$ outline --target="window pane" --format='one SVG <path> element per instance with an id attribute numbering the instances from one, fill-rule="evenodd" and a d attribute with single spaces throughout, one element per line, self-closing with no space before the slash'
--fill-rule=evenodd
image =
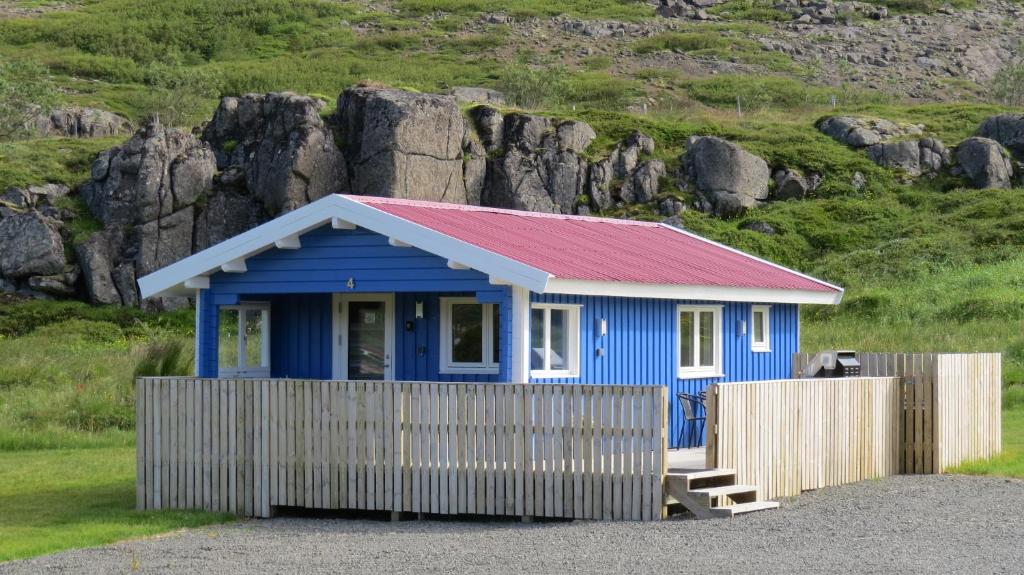
<path id="1" fill-rule="evenodd" d="M 693 332 L 694 328 L 693 323 L 693 313 L 684 311 L 680 313 L 679 335 L 680 341 L 680 367 L 695 367 L 694 349 Z"/>
<path id="2" fill-rule="evenodd" d="M 753 338 L 755 343 L 761 343 L 765 342 L 764 323 L 764 312 L 759 310 L 754 312 L 753 317 Z"/>
<path id="3" fill-rule="evenodd" d="M 713 312 L 700 312 L 700 324 L 699 328 L 700 348 L 700 367 L 711 367 L 714 363 L 714 316 Z"/>
<path id="4" fill-rule="evenodd" d="M 500 355 L 499 350 L 499 345 L 500 341 L 499 337 L 500 329 L 500 305 L 491 305 L 492 315 L 492 361 L 494 364 L 498 364 Z"/>
<path id="5" fill-rule="evenodd" d="M 481 363 L 483 359 L 483 304 L 451 304 L 451 335 L 452 363 Z"/>
<path id="6" fill-rule="evenodd" d="M 264 311 L 257 309 L 247 309 L 245 312 L 245 360 L 247 368 L 267 367 L 267 363 L 263 355 L 263 317 Z"/>
<path id="7" fill-rule="evenodd" d="M 238 346 L 238 309 L 220 309 L 219 315 L 218 361 L 220 369 L 235 369 L 239 367 Z"/>
<path id="8" fill-rule="evenodd" d="M 567 369 L 568 347 L 568 311 L 559 309 L 551 309 L 550 312 L 550 369 L 555 370 L 562 370 Z"/>
<path id="9" fill-rule="evenodd" d="M 540 370 L 544 369 L 544 332 L 545 328 L 544 321 L 544 309 L 531 309 L 531 318 L 530 322 L 531 328 L 531 336 L 530 340 L 531 354 L 530 366 L 532 370 Z"/>
<path id="10" fill-rule="evenodd" d="M 386 372 L 386 348 L 385 303 L 378 301 L 348 302 L 349 309 L 348 344 L 348 378 L 356 380 L 383 380 Z"/>

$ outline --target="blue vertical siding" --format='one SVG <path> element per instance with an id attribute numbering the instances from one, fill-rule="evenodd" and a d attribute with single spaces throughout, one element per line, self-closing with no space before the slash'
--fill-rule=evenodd
<path id="1" fill-rule="evenodd" d="M 547 294 L 532 294 L 531 302 L 580 304 L 580 377 L 531 379 L 531 381 L 549 383 L 634 384 L 666 385 L 669 389 L 671 438 L 673 446 L 683 418 L 675 394 L 681 392 L 695 394 L 716 382 L 766 380 L 790 377 L 793 354 L 799 351 L 799 309 L 797 305 L 771 304 L 769 321 L 771 352 L 751 352 L 751 306 L 757 304 L 722 302 L 722 378 L 678 379 L 677 368 L 678 361 L 677 306 L 681 304 L 708 305 L 717 302 L 662 300 Z M 601 338 L 596 330 L 596 321 L 602 318 L 607 320 L 607 335 Z M 747 334 L 739 335 L 738 320 L 747 321 Z M 604 356 L 598 356 L 598 348 L 604 348 Z"/>
<path id="2" fill-rule="evenodd" d="M 271 377 L 327 379 L 332 377 L 332 294 L 302 294 L 294 295 L 274 296 L 268 299 L 271 303 Z"/>

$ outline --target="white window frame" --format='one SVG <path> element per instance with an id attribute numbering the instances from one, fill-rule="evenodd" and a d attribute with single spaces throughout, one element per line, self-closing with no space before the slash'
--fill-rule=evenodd
<path id="1" fill-rule="evenodd" d="M 723 344 L 722 313 L 723 305 L 678 305 L 675 318 L 677 371 L 677 378 L 682 379 L 689 379 L 719 377 L 723 377 L 722 368 L 722 352 Z M 682 357 L 680 350 L 682 340 L 680 330 L 680 318 L 683 312 L 687 313 L 708 312 L 713 312 L 713 334 L 712 341 L 714 346 L 712 366 L 685 366 L 681 365 Z M 693 346 L 693 357 L 699 360 L 700 354 L 699 321 L 693 321 Z"/>
<path id="2" fill-rule="evenodd" d="M 571 304 L 532 303 L 530 319 L 532 323 L 532 310 L 537 309 L 544 310 L 544 368 L 530 371 L 530 378 L 574 378 L 580 376 L 580 313 L 581 305 Z M 567 312 L 567 356 L 564 360 L 568 368 L 560 370 L 550 369 L 550 310 L 562 310 Z M 528 326 L 527 335 L 527 346 L 531 346 L 532 326 Z"/>
<path id="3" fill-rule="evenodd" d="M 500 367 L 500 362 L 493 361 L 494 354 L 493 327 L 493 308 L 499 304 L 477 302 L 475 297 L 441 297 L 440 301 L 441 307 L 440 335 L 441 340 L 439 372 L 445 374 L 498 374 Z M 452 306 L 456 304 L 470 304 L 482 306 L 483 319 L 482 326 L 482 346 L 483 362 L 456 362 L 452 360 Z"/>
<path id="4" fill-rule="evenodd" d="M 751 309 L 750 330 L 751 350 L 758 353 L 771 352 L 770 317 L 771 305 L 753 305 Z M 757 313 L 763 314 L 763 318 L 764 340 L 759 342 L 756 338 L 756 324 L 754 320 Z"/>
<path id="5" fill-rule="evenodd" d="M 271 326 L 270 316 L 271 312 L 271 305 L 267 302 L 247 302 L 234 305 L 218 306 L 218 315 L 217 347 L 219 356 L 220 335 L 219 326 L 220 312 L 226 310 L 236 310 L 238 314 L 238 350 L 238 365 L 226 368 L 218 364 L 218 376 L 224 378 L 269 378 L 271 371 L 271 358 L 270 354 Z M 261 315 L 262 347 L 261 356 L 265 365 L 250 367 L 246 364 L 246 350 L 245 319 L 247 311 L 259 311 Z"/>

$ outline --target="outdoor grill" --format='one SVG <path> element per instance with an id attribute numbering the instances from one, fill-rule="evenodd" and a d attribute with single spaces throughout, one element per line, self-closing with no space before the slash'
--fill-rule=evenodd
<path id="1" fill-rule="evenodd" d="M 804 370 L 804 377 L 819 378 L 830 378 L 859 377 L 861 373 L 861 366 L 854 351 L 829 351 L 817 354 Z"/>

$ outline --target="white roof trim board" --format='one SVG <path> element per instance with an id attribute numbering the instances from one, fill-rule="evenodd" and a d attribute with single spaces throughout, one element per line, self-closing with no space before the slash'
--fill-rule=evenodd
<path id="1" fill-rule="evenodd" d="M 346 229 L 352 224 L 387 237 L 394 244 L 407 244 L 456 263 L 458 267 L 475 269 L 495 279 L 539 293 L 557 293 L 667 299 L 688 299 L 777 303 L 837 304 L 842 296 L 841 288 L 813 280 L 839 291 L 833 293 L 800 290 L 645 284 L 621 282 L 556 279 L 547 272 L 388 213 L 367 204 L 339 195 L 332 194 L 138 279 L 142 298 L 172 295 L 190 295 L 195 286 L 205 283 L 198 279 L 208 277 L 224 268 L 241 269 L 246 259 L 281 244 L 293 250 L 299 235 L 326 224 Z M 765 261 L 725 246 L 721 247 L 760 261 Z M 770 262 L 764 262 L 789 272 L 808 277 Z M 710 241 L 676 228 L 670 228 L 705 241 Z"/>

